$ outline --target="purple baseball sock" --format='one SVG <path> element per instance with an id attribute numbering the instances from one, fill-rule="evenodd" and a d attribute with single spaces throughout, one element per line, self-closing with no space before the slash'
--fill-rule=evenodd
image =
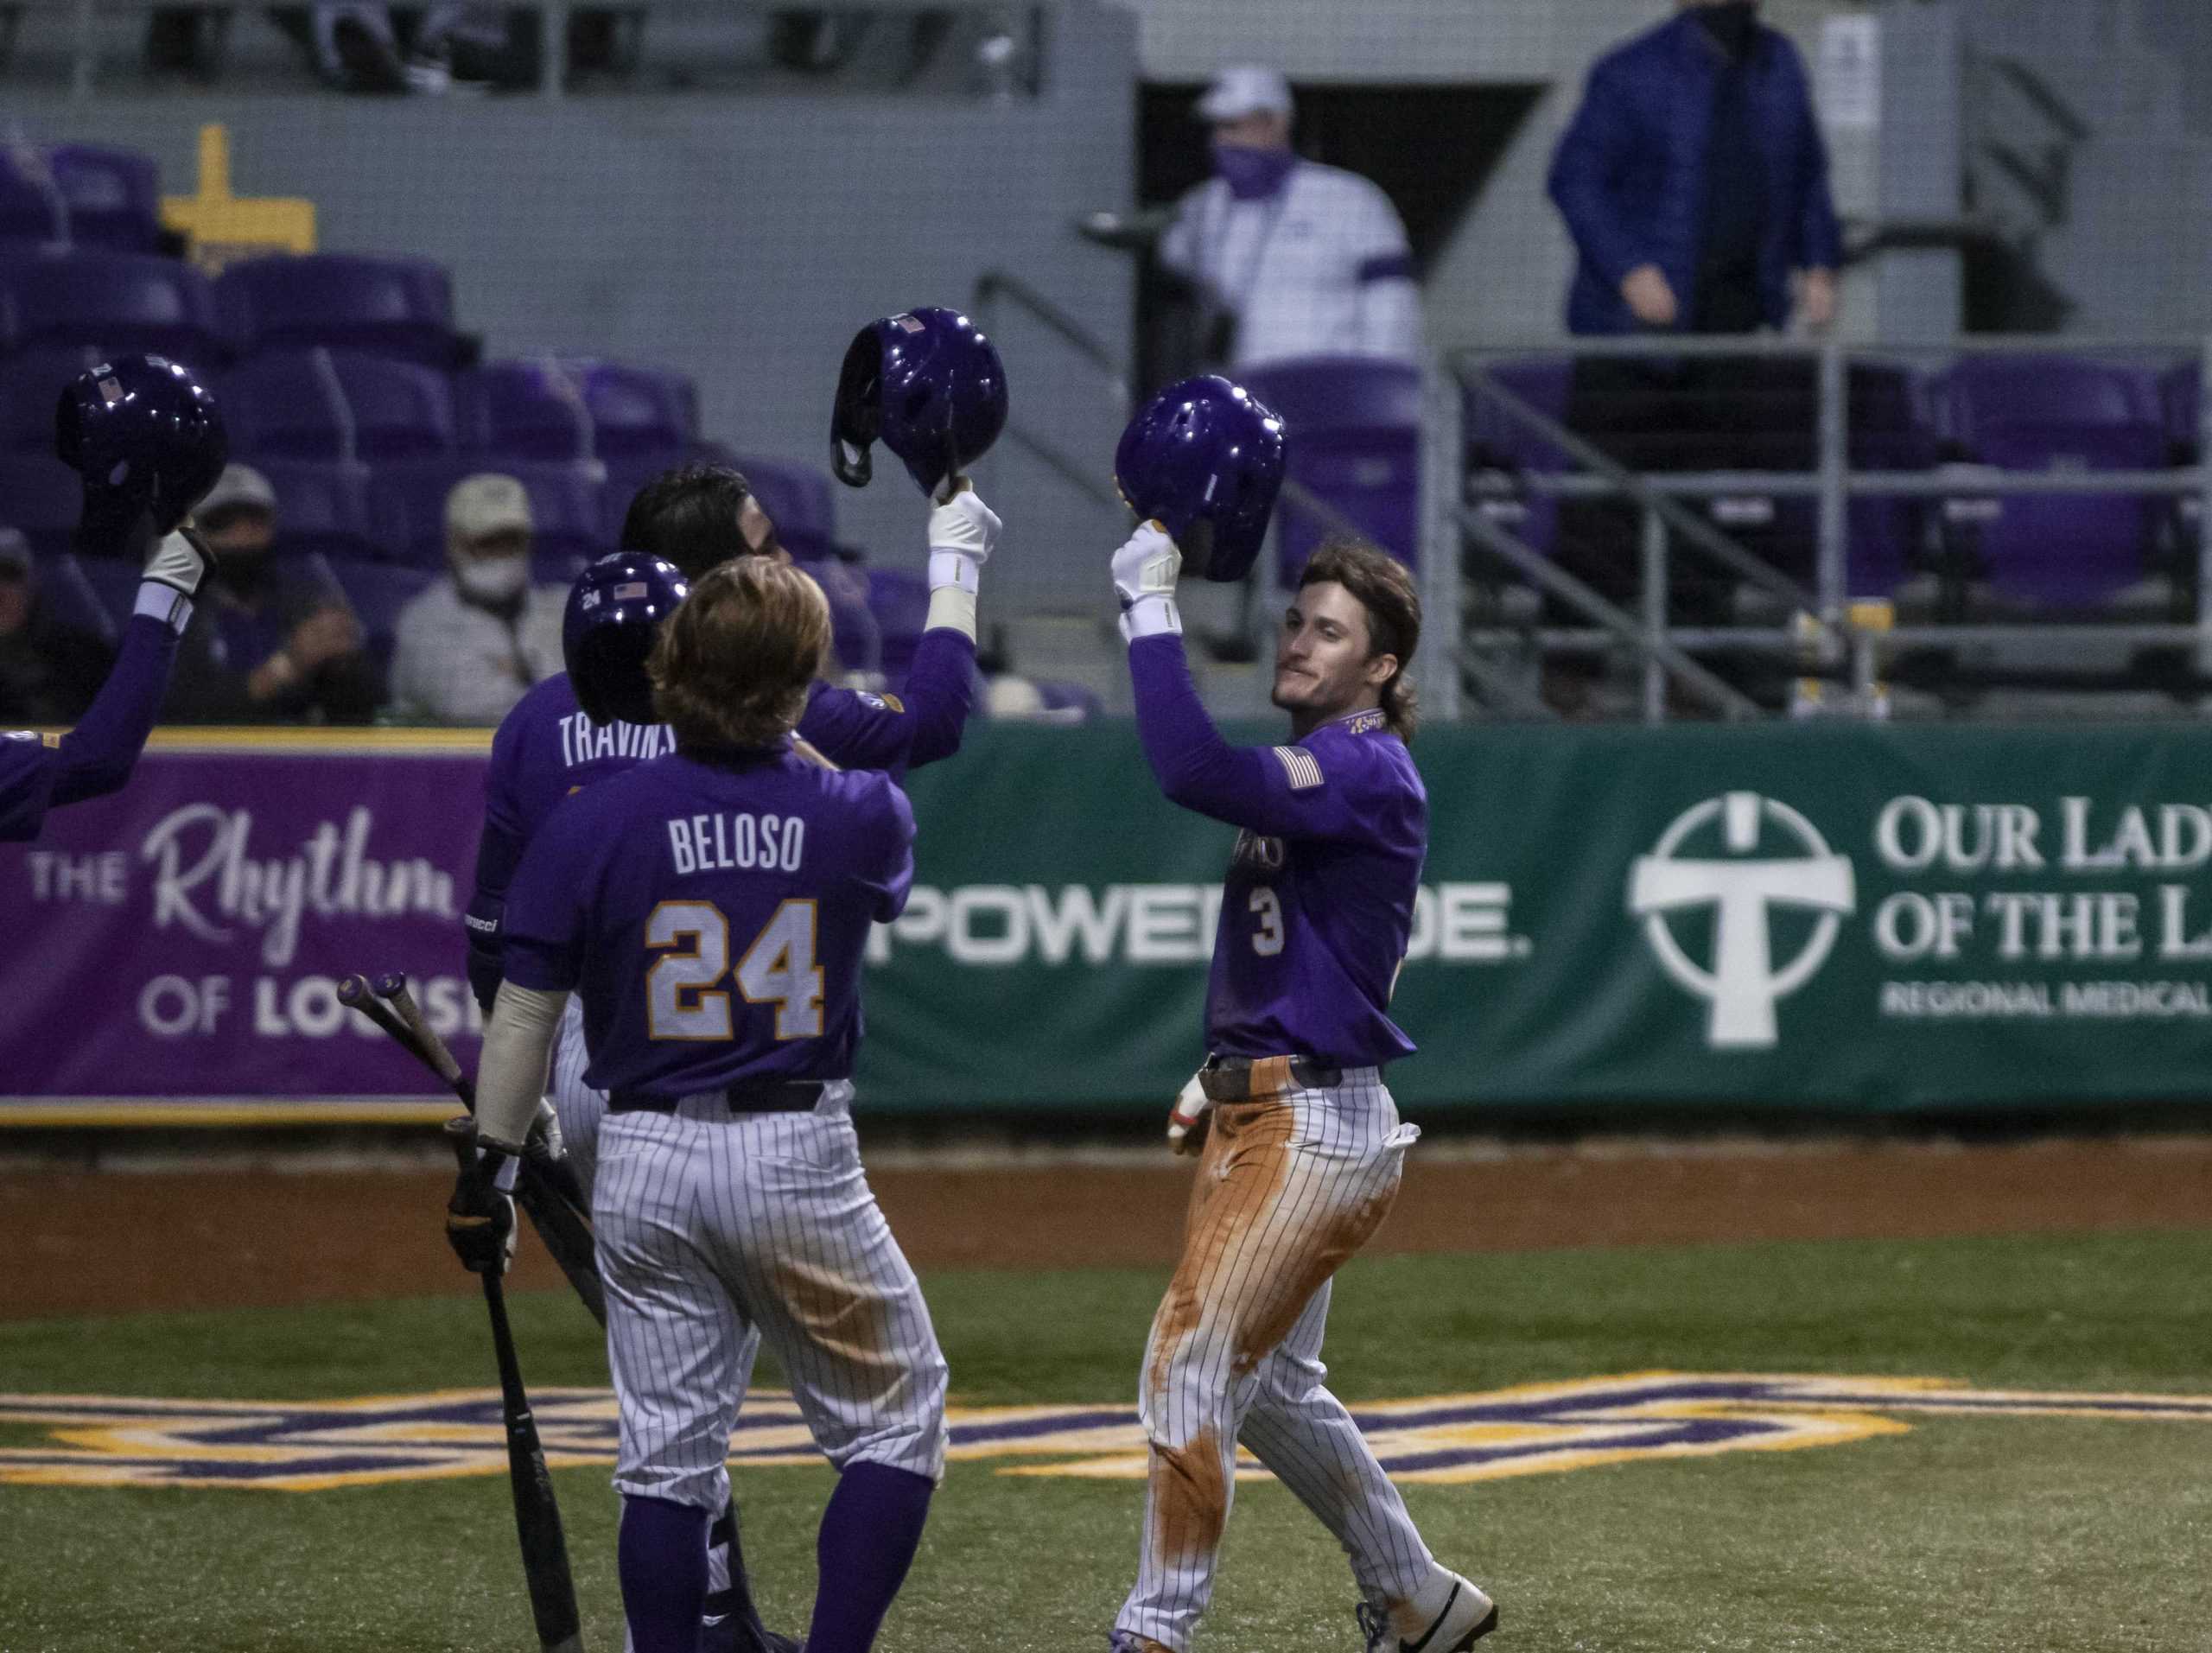
<path id="1" fill-rule="evenodd" d="M 818 1583 L 812 1622 L 804 1644 L 808 1653 L 867 1653 L 884 1616 L 900 1587 L 918 1544 L 935 1484 L 928 1477 L 862 1461 L 844 1471 L 823 1516 L 817 1540 Z"/>
<path id="2" fill-rule="evenodd" d="M 620 1581 L 626 1615 L 636 1653 L 696 1653 L 708 1578 L 705 1540 L 711 1511 L 665 1500 L 632 1496 L 625 1498 L 618 1545 Z"/>

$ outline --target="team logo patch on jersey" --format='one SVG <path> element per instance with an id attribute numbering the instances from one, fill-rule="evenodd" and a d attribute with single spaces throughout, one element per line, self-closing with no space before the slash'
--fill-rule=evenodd
<path id="1" fill-rule="evenodd" d="M 856 691 L 855 696 L 859 702 L 878 711 L 902 714 L 905 709 L 902 701 L 895 695 L 867 691 Z"/>
<path id="2" fill-rule="evenodd" d="M 1271 749 L 1284 769 L 1292 791 L 1315 789 L 1323 784 L 1323 777 L 1318 760 L 1311 752 L 1300 747 L 1278 747 Z"/>
<path id="3" fill-rule="evenodd" d="M 1345 721 L 1344 727 L 1347 732 L 1353 734 L 1363 734 L 1387 728 L 1389 717 L 1381 709 L 1370 709 L 1355 714 Z"/>
<path id="4" fill-rule="evenodd" d="M 1393 1479 L 1455 1484 L 1638 1460 L 1828 1446 L 1910 1432 L 1908 1418 L 2012 1416 L 2212 1422 L 2212 1396 L 1974 1389 L 1938 1379 L 1655 1372 L 1352 1407 L 1353 1416 Z M 507 1472 L 499 1395 L 493 1389 L 321 1402 L 194 1402 L 0 1394 L 0 1423 L 19 1444 L 28 1431 L 48 1431 L 49 1440 L 0 1449 L 0 1485 L 236 1487 L 301 1492 L 397 1481 Z M 1060 1462 L 1003 1465 L 999 1473 L 1138 1479 L 1147 1473 L 1144 1432 L 1128 1406 L 949 1408 L 950 1457 L 970 1461 L 1051 1455 Z M 531 1397 L 549 1465 L 611 1465 L 620 1422 L 610 1389 L 548 1387 Z M 820 1465 L 798 1409 L 787 1393 L 761 1392 L 748 1397 L 732 1440 L 731 1466 Z M 1239 1478 L 1268 1478 L 1249 1457 L 1240 1461 Z"/>

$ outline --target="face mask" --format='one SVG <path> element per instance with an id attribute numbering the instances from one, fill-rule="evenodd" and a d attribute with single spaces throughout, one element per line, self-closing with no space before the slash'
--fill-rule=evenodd
<path id="1" fill-rule="evenodd" d="M 495 606 L 511 602 L 523 592 L 528 581 L 528 560 L 518 556 L 481 559 L 473 558 L 456 562 L 454 573 L 461 591 L 480 602 Z"/>
<path id="2" fill-rule="evenodd" d="M 1233 198 L 1242 200 L 1261 200 L 1275 194 L 1282 186 L 1297 161 L 1296 154 L 1287 148 L 1262 149 L 1217 142 L 1211 146 L 1215 172 L 1227 182 Z"/>
<path id="3" fill-rule="evenodd" d="M 268 556 L 259 554 L 219 554 L 214 568 L 215 577 L 220 584 L 242 598 L 257 594 L 268 584 Z"/>
<path id="4" fill-rule="evenodd" d="M 1701 6 L 1696 13 L 1700 22 L 1712 37 L 1731 56 L 1742 56 L 1751 43 L 1758 24 L 1758 0 L 1726 0 L 1726 3 Z"/>

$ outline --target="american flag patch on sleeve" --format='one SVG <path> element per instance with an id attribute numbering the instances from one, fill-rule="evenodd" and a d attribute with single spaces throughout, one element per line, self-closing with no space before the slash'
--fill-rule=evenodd
<path id="1" fill-rule="evenodd" d="M 1320 786 L 1323 783 L 1323 776 L 1317 760 L 1310 751 L 1300 747 L 1279 747 L 1272 749 L 1282 766 L 1293 791 L 1306 790 Z"/>

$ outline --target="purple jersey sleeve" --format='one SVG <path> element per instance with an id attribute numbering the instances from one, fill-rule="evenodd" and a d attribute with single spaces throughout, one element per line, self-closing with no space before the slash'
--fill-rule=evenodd
<path id="1" fill-rule="evenodd" d="M 538 830 L 523 853 L 506 891 L 502 958 L 504 978 L 521 987 L 545 992 L 575 989 L 581 977 L 589 888 L 597 883 L 593 873 L 598 839 L 589 810 L 576 807 L 556 811 Z"/>
<path id="2" fill-rule="evenodd" d="M 486 815 L 477 853 L 474 892 L 463 918 L 467 937 L 467 972 L 473 991 L 488 1015 L 503 972 L 504 943 L 502 923 L 508 887 L 527 845 L 527 830 L 518 791 L 524 722 L 512 710 L 495 734 L 486 782 Z"/>
<path id="3" fill-rule="evenodd" d="M 116 664 L 81 722 L 53 747 L 29 740 L 9 741 L 0 754 L 0 841 L 23 841 L 36 837 L 47 810 L 115 792 L 125 783 L 152 728 L 165 694 L 188 602 L 161 586 L 143 587 L 139 608 L 128 623 Z M 167 619 L 154 611 L 167 607 Z"/>
<path id="4" fill-rule="evenodd" d="M 917 835 L 910 802 L 900 788 L 886 777 L 881 790 L 883 806 L 864 841 L 867 850 L 855 874 L 874 898 L 870 915 L 874 922 L 887 923 L 899 917 L 907 903 L 915 869 L 912 847 Z"/>
<path id="5" fill-rule="evenodd" d="M 885 771 L 894 775 L 941 760 L 957 751 L 972 706 L 976 645 L 965 633 L 948 626 L 926 630 L 918 645 L 902 697 L 876 696 L 817 683 L 797 731 L 801 738 L 843 768 Z"/>
<path id="6" fill-rule="evenodd" d="M 1354 747 L 1334 749 L 1325 757 L 1303 745 L 1268 747 L 1233 747 L 1221 737 L 1195 692 L 1179 636 L 1164 635 L 1136 639 L 1128 650 L 1142 748 L 1166 797 L 1178 804 L 1256 833 L 1288 839 L 1364 840 L 1374 836 L 1375 826 L 1365 802 L 1369 766 Z"/>

